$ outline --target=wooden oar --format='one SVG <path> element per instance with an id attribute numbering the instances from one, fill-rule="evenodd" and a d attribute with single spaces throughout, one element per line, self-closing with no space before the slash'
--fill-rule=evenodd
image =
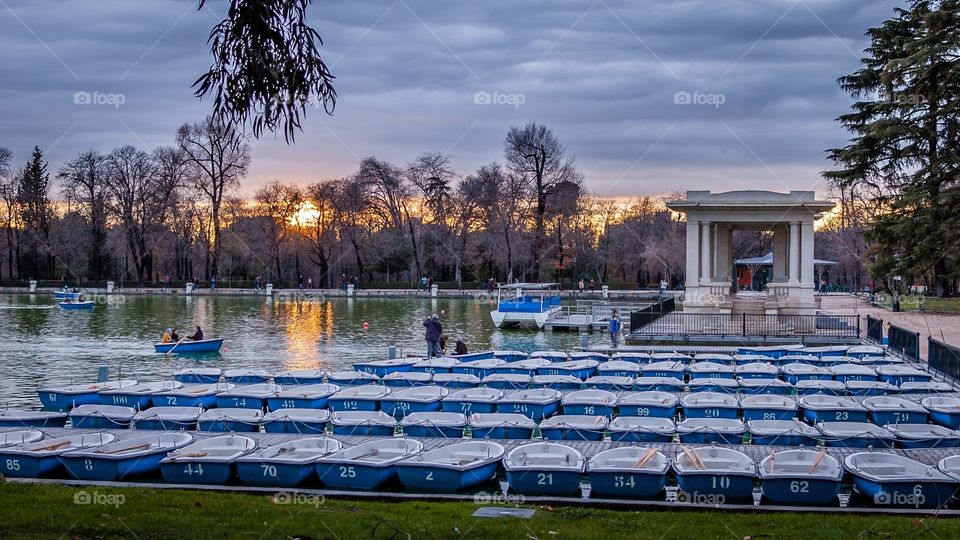
<path id="1" fill-rule="evenodd" d="M 70 444 L 70 441 L 59 443 L 51 445 L 44 447 L 36 448 L 32 451 L 50 451 L 59 449 Z"/>
<path id="2" fill-rule="evenodd" d="M 685 445 L 682 445 L 682 448 L 695 468 L 703 470 L 707 468 L 698 455 Z"/>
<path id="3" fill-rule="evenodd" d="M 808 473 L 813 473 L 819 465 L 821 461 L 822 461 L 826 454 L 825 450 L 821 449 L 818 453 Z"/>
<path id="4" fill-rule="evenodd" d="M 204 457 L 208 455 L 206 452 L 196 452 L 192 453 L 178 454 L 171 456 L 171 460 L 175 460 L 181 458 L 197 458 Z"/>
<path id="5" fill-rule="evenodd" d="M 171 355 L 174 350 L 176 349 L 179 344 L 183 342 L 186 338 L 181 338 L 166 354 L 167 356 Z"/>
<path id="6" fill-rule="evenodd" d="M 633 468 L 641 468 L 648 462 L 656 455 L 657 451 L 656 449 L 650 448 L 634 463 Z"/>
<path id="7" fill-rule="evenodd" d="M 775 471 L 775 464 L 776 452 L 772 450 L 770 456 L 770 471 L 771 473 Z"/>
<path id="8" fill-rule="evenodd" d="M 97 450 L 93 453 L 102 454 L 116 454 L 126 452 L 134 451 L 142 449 L 149 448 L 153 446 L 151 443 L 148 443 L 126 448 L 122 448 L 113 450 Z"/>

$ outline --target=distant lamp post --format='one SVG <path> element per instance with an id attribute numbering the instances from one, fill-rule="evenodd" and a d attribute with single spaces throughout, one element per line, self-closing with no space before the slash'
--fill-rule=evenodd
<path id="1" fill-rule="evenodd" d="M 892 312 L 900 312 L 901 310 L 900 298 L 901 290 L 901 281 L 902 279 L 900 275 L 897 275 L 893 277 L 895 288 L 894 297 L 892 307 Z M 893 257 L 896 264 L 899 270 L 899 266 L 901 259 L 901 255 L 897 252 Z"/>

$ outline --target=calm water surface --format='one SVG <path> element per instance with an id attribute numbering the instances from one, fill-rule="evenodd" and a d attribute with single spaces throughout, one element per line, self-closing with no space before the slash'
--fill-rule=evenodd
<path id="1" fill-rule="evenodd" d="M 347 369 L 356 360 L 386 358 L 389 345 L 397 345 L 399 354 L 422 354 L 425 348 L 422 321 L 432 313 L 439 313 L 451 346 L 459 338 L 473 351 L 488 349 L 534 350 L 539 349 L 569 349 L 580 344 L 576 332 L 545 333 L 519 329 L 497 330 L 489 318 L 490 305 L 470 299 L 310 299 L 303 301 L 240 297 L 112 296 L 89 312 L 61 311 L 48 294 L 30 295 L 0 295 L 0 341 L 4 344 L 0 353 L 0 405 L 40 408 L 36 390 L 39 386 L 96 381 L 98 366 L 109 366 L 112 379 L 119 374 L 145 381 L 166 379 L 178 368 L 201 365 L 228 368 L 248 367 L 277 371 L 288 369 Z M 195 325 L 201 325 L 206 336 L 226 338 L 221 355 L 201 358 L 155 354 L 152 345 L 167 327 L 178 326 L 180 335 L 191 335 Z M 593 334 L 590 343 L 603 343 L 604 335 Z"/>

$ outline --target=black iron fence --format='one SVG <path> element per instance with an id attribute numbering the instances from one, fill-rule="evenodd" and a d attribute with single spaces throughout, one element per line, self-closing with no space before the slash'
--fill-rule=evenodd
<path id="1" fill-rule="evenodd" d="M 888 330 L 889 348 L 915 360 L 920 360 L 920 333 L 891 324 Z"/>
<path id="2" fill-rule="evenodd" d="M 676 310 L 676 299 L 672 296 L 656 303 L 630 313 L 630 329 L 636 329 L 642 327 L 651 323 Z"/>
<path id="3" fill-rule="evenodd" d="M 883 328 L 883 320 L 867 314 L 866 321 L 867 338 L 872 341 L 878 344 L 882 344 L 884 335 Z"/>
<path id="4" fill-rule="evenodd" d="M 928 336 L 928 361 L 929 367 L 955 380 L 960 378 L 960 348 L 945 343 Z"/>
<path id="5" fill-rule="evenodd" d="M 632 324 L 631 328 L 633 335 L 703 335 L 770 336 L 785 337 L 801 335 L 829 336 L 859 339 L 861 332 L 859 315 L 779 315 L 698 313 L 676 312 L 650 320 L 638 318 L 641 324 Z"/>

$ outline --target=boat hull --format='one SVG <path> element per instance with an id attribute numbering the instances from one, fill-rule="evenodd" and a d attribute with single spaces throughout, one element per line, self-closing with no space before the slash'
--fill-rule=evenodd
<path id="1" fill-rule="evenodd" d="M 876 437 L 854 436 L 838 440 L 825 439 L 825 444 L 830 447 L 849 448 L 866 448 L 871 446 L 875 448 L 892 448 L 894 444 L 892 440 L 881 439 Z"/>
<path id="2" fill-rule="evenodd" d="M 8 418 L 0 417 L 0 427 L 64 427 L 67 419 L 67 415 L 58 415 L 54 416 L 39 416 L 35 418 Z"/>
<path id="3" fill-rule="evenodd" d="M 736 419 L 738 414 L 738 408 L 734 407 L 684 407 L 684 415 L 688 418 L 701 418 L 724 419 Z"/>
<path id="4" fill-rule="evenodd" d="M 99 402 L 104 405 L 113 405 L 130 407 L 139 410 L 144 410 L 150 407 L 152 403 L 152 396 L 148 394 L 127 394 L 123 393 L 115 394 L 107 394 L 101 393 L 99 396 Z"/>
<path id="5" fill-rule="evenodd" d="M 396 467 L 400 482 L 406 487 L 417 491 L 446 492 L 463 490 L 487 483 L 495 477 L 497 472 L 498 462 L 489 463 L 461 471 L 448 468 L 438 467 L 404 465 L 401 461 Z"/>
<path id="6" fill-rule="evenodd" d="M 65 467 L 71 476 L 79 480 L 111 481 L 122 480 L 127 477 L 145 474 L 156 471 L 160 466 L 160 462 L 166 455 L 169 449 L 164 449 L 160 451 L 124 459 L 99 459 L 86 456 L 65 456 L 61 458 Z"/>
<path id="7" fill-rule="evenodd" d="M 933 482 L 929 481 L 907 482 L 878 482 L 861 477 L 857 475 L 852 475 L 854 486 L 857 492 L 867 498 L 876 506 L 895 508 L 936 508 L 946 505 L 953 497 L 957 485 L 952 482 Z"/>
<path id="8" fill-rule="evenodd" d="M 611 431 L 610 437 L 612 442 L 641 442 L 650 443 L 654 442 L 663 443 L 668 443 L 672 441 L 674 435 L 653 432 L 637 431 Z"/>
<path id="9" fill-rule="evenodd" d="M 379 467 L 357 464 L 335 463 L 316 463 L 316 471 L 321 481 L 326 487 L 359 490 L 371 490 L 397 477 L 397 468 L 393 465 Z"/>
<path id="10" fill-rule="evenodd" d="M 543 419 L 556 413 L 559 408 L 559 401 L 546 404 L 516 403 L 499 403 L 497 406 L 497 412 L 504 413 L 513 413 L 522 414 L 538 422 Z"/>
<path id="11" fill-rule="evenodd" d="M 128 428 L 131 422 L 130 420 L 116 420 L 97 415 L 98 416 L 91 415 L 89 416 L 70 416 L 72 428 L 101 429 L 124 429 Z"/>
<path id="12" fill-rule="evenodd" d="M 45 409 L 50 409 L 60 411 L 65 411 L 81 405 L 92 404 L 100 404 L 100 400 L 98 392 L 94 391 L 83 393 L 62 393 L 54 391 L 38 392 L 38 396 Z"/>
<path id="13" fill-rule="evenodd" d="M 451 401 L 442 401 L 442 411 L 447 412 L 461 413 L 467 416 L 476 413 L 484 414 L 494 412 L 497 405 L 493 402 Z"/>
<path id="14" fill-rule="evenodd" d="M 40 457 L 27 455 L 13 454 L 7 454 L 0 451 L 0 473 L 7 477 L 30 478 L 36 478 L 48 475 L 61 469 L 63 465 L 58 456 L 46 456 Z"/>
<path id="15" fill-rule="evenodd" d="M 576 429 L 568 427 L 557 427 L 553 428 L 541 428 L 541 434 L 545 440 L 583 441 L 599 441 L 603 439 L 603 430 Z"/>
<path id="16" fill-rule="evenodd" d="M 167 353 L 172 352 L 178 354 L 215 353 L 219 352 L 223 343 L 223 338 L 198 341 L 185 341 L 166 343 L 154 343 L 156 353 Z"/>
<path id="17" fill-rule="evenodd" d="M 399 401 L 389 399 L 385 399 L 380 402 L 381 411 L 395 418 L 402 418 L 412 413 L 421 412 L 433 412 L 440 411 L 442 407 L 441 401 L 439 399 L 429 402 L 417 402 L 401 400 Z"/>
<path id="18" fill-rule="evenodd" d="M 590 472 L 588 476 L 591 489 L 591 497 L 597 496 L 602 497 L 647 498 L 651 498 L 663 492 L 666 481 L 666 473 L 612 472 Z"/>
<path id="19" fill-rule="evenodd" d="M 236 465 L 238 476 L 243 484 L 257 486 L 270 486 L 293 487 L 303 483 L 316 475 L 315 466 L 311 463 L 303 464 L 280 463 L 276 462 L 238 461 Z"/>
<path id="20" fill-rule="evenodd" d="M 202 421 L 198 423 L 199 430 L 203 432 L 258 432 L 260 423 L 248 423 L 235 420 L 214 420 Z"/>
<path id="21" fill-rule="evenodd" d="M 918 439 L 897 439 L 896 444 L 899 448 L 906 449 L 943 448 L 953 448 L 960 445 L 960 438 L 956 437 L 944 437 L 942 438 Z"/>
<path id="22" fill-rule="evenodd" d="M 806 447 L 815 447 L 819 441 L 816 438 L 804 435 L 798 434 L 766 435 L 761 435 L 751 434 L 751 442 L 755 445 L 773 445 L 797 447 L 802 445 Z"/>
<path id="23" fill-rule="evenodd" d="M 184 384 L 207 384 L 219 382 L 220 376 L 211 374 L 210 375 L 191 373 L 182 374 L 174 375 L 175 380 Z"/>
<path id="24" fill-rule="evenodd" d="M 345 399 L 335 398 L 337 399 L 330 398 L 327 403 L 329 410 L 334 412 L 343 411 L 375 411 L 379 409 L 379 400 L 363 399 L 351 398 Z"/>
<path id="25" fill-rule="evenodd" d="M 487 427 L 471 428 L 473 439 L 500 439 L 527 440 L 532 438 L 534 428 L 503 426 L 495 426 L 493 427 Z"/>
<path id="26" fill-rule="evenodd" d="M 790 505 L 804 505 L 825 506 L 837 504 L 841 484 L 839 480 L 818 479 L 806 477 L 778 478 L 761 480 L 761 488 L 764 498 L 773 504 Z"/>
<path id="27" fill-rule="evenodd" d="M 272 420 L 264 423 L 264 428 L 267 433 L 285 433 L 308 434 L 320 434 L 325 433 L 327 422 L 306 422 L 291 420 Z"/>
<path id="28" fill-rule="evenodd" d="M 283 397 L 269 398 L 267 401 L 267 406 L 270 411 L 275 411 L 283 409 L 295 408 L 308 409 L 322 409 L 326 407 L 329 400 L 329 396 L 317 397 L 319 398 L 289 397 Z"/>
<path id="29" fill-rule="evenodd" d="M 783 410 L 773 409 L 751 408 L 744 408 L 742 411 L 744 421 L 753 420 L 790 420 L 796 418 L 797 413 L 796 410 Z"/>
<path id="30" fill-rule="evenodd" d="M 580 494 L 581 472 L 557 471 L 549 469 L 538 470 L 507 471 L 506 476 L 510 489 L 518 493 L 526 495 L 540 495 L 571 496 Z"/>
<path id="31" fill-rule="evenodd" d="M 949 413 L 933 411 L 931 409 L 929 416 L 933 423 L 955 430 L 960 429 L 960 413 Z"/>
<path id="32" fill-rule="evenodd" d="M 268 399 L 252 396 L 216 396 L 216 403 L 218 408 L 236 408 L 262 410 L 266 407 Z"/>
<path id="33" fill-rule="evenodd" d="M 332 425 L 332 433 L 340 435 L 377 436 L 393 436 L 396 429 L 392 426 L 368 425 Z"/>
<path id="34" fill-rule="evenodd" d="M 195 396 L 179 395 L 157 394 L 152 397 L 152 402 L 154 407 L 201 407 L 206 410 L 217 407 L 217 399 L 216 394 L 212 393 L 208 395 Z"/>
<path id="35" fill-rule="evenodd" d="M 841 409 L 831 410 L 822 410 L 802 409 L 802 415 L 804 419 L 812 424 L 816 424 L 820 422 L 867 422 L 868 415 L 866 411 Z"/>
<path id="36" fill-rule="evenodd" d="M 754 481 L 754 476 L 722 474 L 708 474 L 677 474 L 677 481 L 679 488 L 689 500 L 689 502 L 698 503 L 701 496 L 722 496 L 724 500 L 747 500 L 752 498 Z M 713 498 L 711 502 L 720 502 Z M 678 494 L 679 501 L 682 494 Z"/>
<path id="37" fill-rule="evenodd" d="M 216 463 L 184 460 L 178 460 L 173 462 L 161 463 L 161 472 L 164 480 L 171 483 L 186 484 L 224 484 L 234 476 L 235 468 L 235 463 L 220 462 Z"/>
<path id="38" fill-rule="evenodd" d="M 447 426 L 425 425 L 418 425 L 414 426 L 407 426 L 403 427 L 404 436 L 417 437 L 432 437 L 455 438 L 460 438 L 463 436 L 464 426 Z"/>
<path id="39" fill-rule="evenodd" d="M 135 420 L 133 423 L 135 428 L 139 430 L 166 430 L 170 431 L 187 430 L 193 430 L 197 428 L 197 421 L 183 422 L 170 420 L 154 419 L 149 419 L 145 420 Z"/>
<path id="40" fill-rule="evenodd" d="M 679 433 L 678 437 L 682 443 L 687 443 L 708 444 L 712 443 L 723 444 L 741 444 L 743 440 L 743 433 L 721 433 L 701 430 L 701 431 L 686 433 Z"/>
<path id="41" fill-rule="evenodd" d="M 911 411 L 893 411 L 887 412 L 871 411 L 867 414 L 871 422 L 881 426 L 889 424 L 923 424 L 927 423 L 929 415 L 925 412 Z"/>
<path id="42" fill-rule="evenodd" d="M 563 414 L 570 415 L 602 416 L 610 418 L 614 415 L 614 407 L 609 405 L 595 404 L 563 404 Z"/>

